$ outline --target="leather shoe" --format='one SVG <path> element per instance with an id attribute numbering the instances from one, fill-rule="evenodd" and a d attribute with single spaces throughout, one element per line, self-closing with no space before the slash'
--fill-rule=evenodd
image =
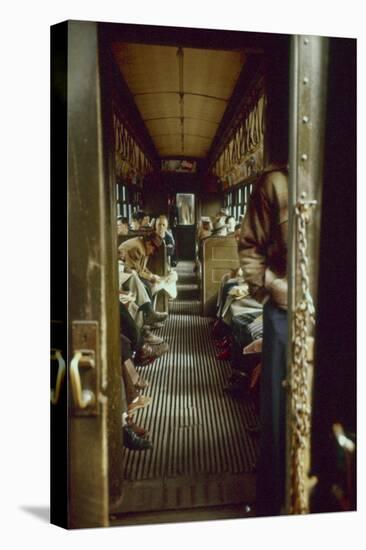
<path id="1" fill-rule="evenodd" d="M 144 324 L 149 325 L 153 325 L 153 324 L 166 321 L 167 317 L 168 317 L 168 313 L 162 312 L 157 312 L 153 310 L 150 310 L 146 315 L 144 320 Z"/>
<path id="2" fill-rule="evenodd" d="M 141 377 L 139 377 L 139 378 L 135 384 L 134 385 L 137 390 L 142 390 L 146 389 L 149 385 L 149 382 Z"/>
<path id="3" fill-rule="evenodd" d="M 135 366 L 144 366 L 152 362 L 155 358 L 154 356 L 152 347 L 148 344 L 145 343 L 137 353 L 134 360 L 135 364 Z"/>
<path id="4" fill-rule="evenodd" d="M 150 327 L 151 330 L 159 329 L 164 327 L 164 323 L 162 322 L 159 322 L 152 324 Z"/>
<path id="5" fill-rule="evenodd" d="M 134 432 L 130 426 L 123 426 L 123 445 L 127 448 L 131 450 L 138 450 L 138 451 L 151 449 L 153 444 L 149 441 L 140 437 Z"/>
<path id="6" fill-rule="evenodd" d="M 234 383 L 230 383 L 223 387 L 224 391 L 229 393 L 230 394 L 235 397 L 241 397 L 245 396 L 246 392 L 246 384 L 241 382 L 240 383 L 236 382 Z"/>
<path id="7" fill-rule="evenodd" d="M 220 360 L 229 360 L 231 356 L 231 353 L 229 348 L 226 348 L 217 355 L 217 358 Z"/>
<path id="8" fill-rule="evenodd" d="M 230 342 L 229 340 L 225 338 L 225 339 L 215 342 L 216 347 L 219 349 L 226 349 L 230 347 Z"/>
<path id="9" fill-rule="evenodd" d="M 151 362 L 155 359 L 161 356 L 169 350 L 169 345 L 164 342 L 161 344 L 155 345 L 145 344 L 142 347 L 138 355 L 135 360 L 135 364 L 143 366 Z"/>
<path id="10" fill-rule="evenodd" d="M 133 421 L 132 417 L 128 416 L 127 419 L 127 423 L 128 427 L 130 427 L 136 435 L 142 438 L 146 438 L 149 434 L 148 430 L 140 426 L 136 425 Z"/>
<path id="11" fill-rule="evenodd" d="M 243 383 L 249 384 L 250 379 L 247 373 L 246 372 L 235 369 L 233 369 L 228 381 L 230 384 L 241 383 L 245 384 Z"/>
<path id="12" fill-rule="evenodd" d="M 147 406 L 151 403 L 151 397 L 147 396 L 140 395 L 137 399 L 129 404 L 128 405 L 128 414 L 132 414 L 139 409 L 143 408 Z"/>
<path id="13" fill-rule="evenodd" d="M 143 330 L 144 343 L 145 342 L 149 344 L 156 344 L 154 345 L 160 344 L 164 342 L 163 338 L 159 337 L 149 330 L 145 328 Z"/>

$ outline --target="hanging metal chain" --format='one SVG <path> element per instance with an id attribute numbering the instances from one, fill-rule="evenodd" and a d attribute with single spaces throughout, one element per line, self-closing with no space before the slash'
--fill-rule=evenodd
<path id="1" fill-rule="evenodd" d="M 297 230 L 301 287 L 301 295 L 295 309 L 294 346 L 291 379 L 292 420 L 291 451 L 292 485 L 292 514 L 304 514 L 308 512 L 308 507 L 306 491 L 306 455 L 310 432 L 309 374 L 309 367 L 307 359 L 308 349 L 307 342 L 309 321 L 315 324 L 315 310 L 312 297 L 310 293 L 309 276 L 308 244 L 307 240 L 306 227 L 310 219 L 310 210 L 317 202 L 306 200 L 306 193 L 302 193 L 300 199 L 296 205 L 295 210 L 297 221 Z"/>

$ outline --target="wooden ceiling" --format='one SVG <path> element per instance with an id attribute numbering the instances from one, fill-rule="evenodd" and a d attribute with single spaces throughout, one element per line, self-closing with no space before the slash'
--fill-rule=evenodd
<path id="1" fill-rule="evenodd" d="M 206 157 L 228 104 L 236 83 L 246 62 L 245 50 L 219 50 L 129 43 L 119 42 L 112 42 L 112 51 L 120 71 L 130 91 L 141 116 L 158 152 L 161 157 L 186 157 L 202 159 Z"/>

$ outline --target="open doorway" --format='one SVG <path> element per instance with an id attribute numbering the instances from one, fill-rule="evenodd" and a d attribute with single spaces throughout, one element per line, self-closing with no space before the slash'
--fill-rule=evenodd
<path id="1" fill-rule="evenodd" d="M 149 407 L 141 408 L 136 418 L 151 425 L 153 448 L 148 452 L 122 451 L 121 414 L 126 405 L 121 383 L 119 327 L 116 297 L 118 292 L 116 216 L 131 217 L 136 213 L 169 214 L 169 201 L 174 195 L 178 209 L 178 195 L 194 198 L 177 217 L 183 229 L 194 228 L 201 208 L 230 209 L 233 216 L 243 215 L 249 199 L 248 192 L 268 160 L 266 155 L 285 113 L 291 112 L 292 191 L 300 191 L 304 182 L 310 201 L 314 174 L 321 174 L 320 166 L 307 166 L 315 147 L 306 133 L 315 120 L 323 121 L 321 109 L 319 119 L 305 114 L 299 121 L 305 95 L 299 94 L 312 79 L 300 69 L 319 69 L 302 49 L 308 45 L 313 55 L 317 47 L 313 39 L 293 37 L 294 55 L 290 72 L 283 53 L 290 54 L 290 37 L 236 33 L 150 28 L 149 42 L 139 35 L 135 26 L 70 22 L 69 29 L 70 72 L 69 177 L 70 240 L 70 279 L 73 285 L 70 295 L 70 348 L 67 352 L 75 375 L 80 377 L 83 391 L 92 392 L 95 398 L 88 401 L 83 393 L 70 396 L 69 421 L 72 433 L 70 478 L 72 526 L 106 525 L 111 520 L 117 523 L 160 521 L 164 518 L 183 518 L 244 517 L 255 514 L 255 465 L 259 442 L 245 429 L 256 420 L 255 402 L 233 400 L 222 392 L 231 364 L 217 358 L 211 339 L 210 317 L 201 316 L 197 277 L 191 258 L 178 260 L 178 297 L 168 304 L 169 319 L 160 332 L 169 343 L 169 352 L 156 362 L 142 367 L 141 372 L 150 383 L 147 390 L 154 399 Z M 181 158 L 184 151 L 189 162 L 197 158 L 197 173 L 180 175 L 179 184 L 161 170 L 161 159 Z M 277 53 L 291 90 L 290 99 L 273 94 L 272 79 L 279 66 L 269 63 Z M 198 67 L 208 67 L 219 65 L 223 73 L 212 83 L 206 76 L 201 83 Z M 81 54 L 89 62 L 83 64 L 88 90 L 77 71 Z M 231 171 L 231 163 L 236 161 L 243 148 L 242 171 Z M 93 348 L 86 361 L 80 339 Z M 91 486 L 88 466 L 89 457 L 96 473 Z M 212 256 L 216 262 L 227 260 L 213 247 Z M 213 285 L 226 267 L 224 263 L 212 276 Z M 162 89 L 144 90 L 144 86 L 160 82 Z M 242 133 L 249 118 L 253 124 L 253 132 Z M 297 303 L 298 285 L 291 289 L 293 304 Z M 87 244 L 81 252 L 78 248 L 81 234 Z M 291 255 L 292 269 L 296 273 L 296 252 Z M 171 74 L 175 74 L 174 90 L 169 87 Z M 282 140 L 289 137 L 287 128 L 281 135 Z M 297 63 L 303 54 L 308 64 Z M 247 115 L 238 119 L 241 108 Z M 268 102 L 262 101 L 264 88 Z M 169 113 L 161 112 L 165 104 Z"/>

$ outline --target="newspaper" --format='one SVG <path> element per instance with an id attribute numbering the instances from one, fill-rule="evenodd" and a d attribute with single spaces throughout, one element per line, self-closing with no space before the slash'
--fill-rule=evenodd
<path id="1" fill-rule="evenodd" d="M 178 278 L 177 272 L 173 270 L 165 277 L 160 277 L 160 280 L 156 283 L 152 285 L 152 294 L 153 296 L 160 291 L 163 290 L 173 299 L 177 297 L 177 289 L 176 282 Z"/>

